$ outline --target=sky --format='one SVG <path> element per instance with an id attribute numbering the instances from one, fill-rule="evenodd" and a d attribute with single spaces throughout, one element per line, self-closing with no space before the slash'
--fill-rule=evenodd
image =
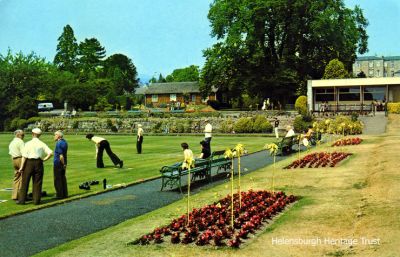
<path id="1" fill-rule="evenodd" d="M 117 53 L 123 53 L 133 60 L 142 82 L 145 82 L 153 76 L 158 77 L 161 72 L 164 77 L 169 74 L 175 69 L 195 65 L 202 67 L 204 63 L 203 50 L 213 45 L 217 40 L 210 36 L 211 29 L 207 16 L 209 7 L 213 0 L 0 0 L 0 54 L 6 54 L 7 50 L 11 49 L 13 53 L 21 51 L 25 54 L 33 52 L 49 61 L 53 61 L 59 37 L 65 25 L 69 24 L 73 29 L 78 42 L 95 36 L 105 48 L 107 56 Z M 400 55 L 400 0 L 345 0 L 345 4 L 352 9 L 356 4 L 360 6 L 369 22 L 367 30 L 369 37 L 369 52 L 363 55 L 376 55 L 381 56 Z"/>

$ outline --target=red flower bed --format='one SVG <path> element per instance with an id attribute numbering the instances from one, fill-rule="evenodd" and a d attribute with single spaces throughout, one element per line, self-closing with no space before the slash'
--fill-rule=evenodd
<path id="1" fill-rule="evenodd" d="M 306 156 L 299 160 L 297 160 L 293 162 L 284 169 L 304 168 L 306 167 L 310 168 L 327 167 L 325 166 L 333 167 L 348 156 L 352 154 L 350 153 L 336 152 L 331 153 L 322 152 L 318 153 L 313 153 Z"/>
<path id="2" fill-rule="evenodd" d="M 341 139 L 335 142 L 332 146 L 339 146 L 352 145 L 356 145 L 360 144 L 363 140 L 362 139 L 357 137 L 358 138 L 349 138 Z"/>
<path id="3" fill-rule="evenodd" d="M 240 209 L 239 204 L 238 194 L 234 194 L 234 229 L 231 228 L 231 196 L 229 195 L 218 202 L 198 209 L 194 209 L 189 215 L 189 226 L 186 225 L 187 222 L 186 215 L 174 220 L 168 225 L 163 227 L 157 228 L 151 233 L 144 235 L 131 243 L 144 245 L 152 243 L 157 244 L 165 241 L 169 241 L 174 244 L 180 243 L 185 244 L 193 243 L 199 246 L 207 245 L 239 247 L 243 240 L 248 239 L 249 234 L 254 234 L 256 230 L 260 229 L 270 219 L 284 209 L 286 205 L 296 201 L 296 197 L 292 195 L 287 196 L 282 192 L 273 193 L 266 191 L 251 191 L 242 193 L 242 205 Z"/>

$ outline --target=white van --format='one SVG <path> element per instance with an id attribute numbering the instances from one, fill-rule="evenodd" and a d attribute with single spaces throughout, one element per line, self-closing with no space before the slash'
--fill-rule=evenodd
<path id="1" fill-rule="evenodd" d="M 54 109 L 52 108 L 54 108 L 52 103 L 39 103 L 38 106 L 38 111 L 50 111 Z"/>

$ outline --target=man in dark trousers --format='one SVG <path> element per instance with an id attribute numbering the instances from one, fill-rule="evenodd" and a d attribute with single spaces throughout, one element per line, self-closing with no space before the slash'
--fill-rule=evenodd
<path id="1" fill-rule="evenodd" d="M 280 123 L 277 117 L 275 117 L 274 122 L 274 130 L 276 138 L 279 138 L 279 123 Z"/>
<path id="2" fill-rule="evenodd" d="M 136 147 L 137 149 L 137 153 L 140 154 L 142 153 L 143 134 L 144 132 L 142 128 L 142 125 L 140 124 L 138 124 L 137 137 Z"/>
<path id="3" fill-rule="evenodd" d="M 64 140 L 62 131 L 56 131 L 54 134 L 54 139 L 56 143 L 54 154 L 53 170 L 54 180 L 54 185 L 56 192 L 56 198 L 59 199 L 67 198 L 68 196 L 67 182 L 66 177 L 67 157 L 68 143 Z"/>
<path id="4" fill-rule="evenodd" d="M 101 137 L 95 136 L 93 135 L 95 134 L 88 134 L 87 133 L 86 138 L 94 142 L 96 147 L 96 152 L 97 168 L 103 168 L 105 167 L 103 161 L 103 153 L 105 149 L 107 153 L 110 158 L 114 164 L 115 165 L 119 165 L 121 169 L 123 166 L 123 161 L 118 158 L 118 156 L 113 153 L 110 146 L 109 142 L 105 139 Z"/>
<path id="5" fill-rule="evenodd" d="M 21 204 L 25 204 L 26 197 L 31 177 L 33 181 L 33 202 L 35 205 L 40 204 L 41 197 L 42 193 L 42 189 L 43 175 L 44 171 L 43 162 L 47 160 L 51 157 L 53 153 L 51 149 L 44 143 L 38 138 L 41 136 L 42 131 L 38 128 L 34 128 L 32 131 L 32 140 L 26 143 L 22 153 L 21 167 L 19 171 L 22 173 L 22 182 L 20 190 L 18 196 L 19 201 L 16 203 Z"/>

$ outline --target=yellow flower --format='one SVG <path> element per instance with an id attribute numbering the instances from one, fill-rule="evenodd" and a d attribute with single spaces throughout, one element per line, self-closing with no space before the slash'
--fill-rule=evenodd
<path id="1" fill-rule="evenodd" d="M 238 156 L 242 156 L 244 152 L 244 148 L 243 144 L 237 144 L 234 149 L 236 153 Z"/>
<path id="2" fill-rule="evenodd" d="M 278 147 L 276 144 L 272 143 L 270 144 L 268 144 L 263 147 L 268 150 L 269 150 L 271 155 L 275 155 L 277 153 Z"/>
<path id="3" fill-rule="evenodd" d="M 232 159 L 234 156 L 234 154 L 230 148 L 227 148 L 224 154 L 224 157 L 228 159 Z"/>
<path id="4" fill-rule="evenodd" d="M 331 121 L 330 119 L 326 119 L 325 122 L 326 125 L 329 125 Z"/>

